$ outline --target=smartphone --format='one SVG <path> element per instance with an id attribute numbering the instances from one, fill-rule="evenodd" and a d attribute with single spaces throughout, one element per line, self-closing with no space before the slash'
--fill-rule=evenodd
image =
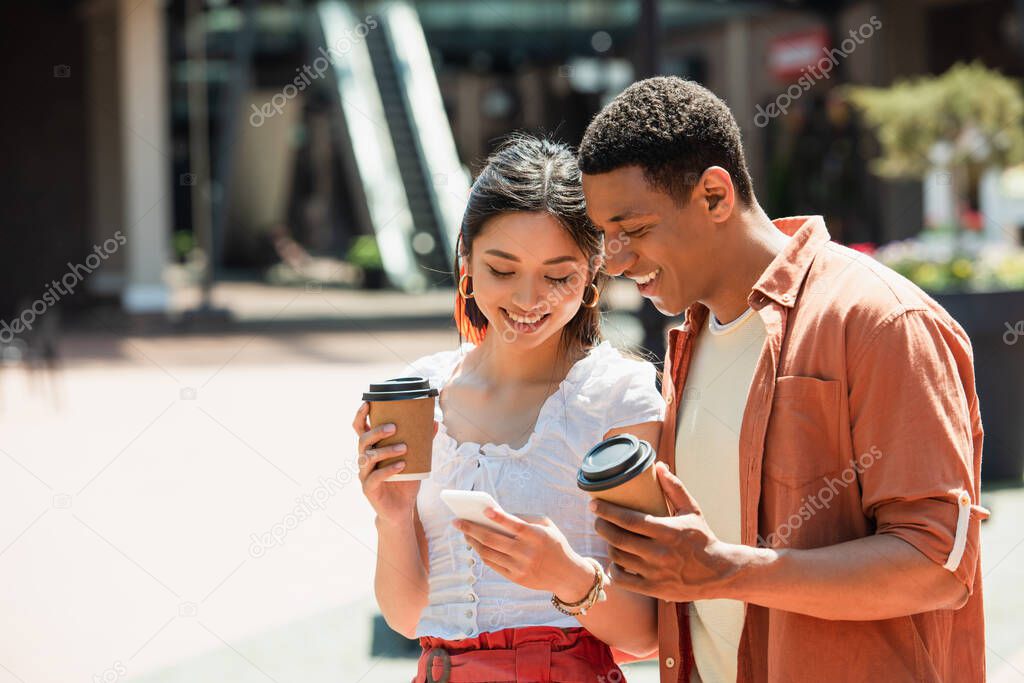
<path id="1" fill-rule="evenodd" d="M 484 510 L 489 507 L 501 508 L 491 495 L 486 492 L 451 489 L 441 490 L 440 496 L 442 500 L 451 510 L 456 517 L 479 524 L 505 536 L 512 537 L 511 533 L 484 515 Z"/>

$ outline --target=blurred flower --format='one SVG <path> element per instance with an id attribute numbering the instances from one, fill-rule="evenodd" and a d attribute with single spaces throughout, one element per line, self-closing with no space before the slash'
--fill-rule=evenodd
<path id="1" fill-rule="evenodd" d="M 962 226 L 966 229 L 974 232 L 978 232 L 982 230 L 984 226 L 984 218 L 980 211 L 969 209 L 964 209 L 961 213 L 960 220 Z"/>
<path id="2" fill-rule="evenodd" d="M 952 262 L 951 267 L 952 274 L 959 280 L 966 280 L 970 278 L 973 272 L 973 268 L 971 263 L 969 260 L 962 258 L 958 258 Z"/>
<path id="3" fill-rule="evenodd" d="M 958 236 L 953 233 L 928 230 L 918 237 L 883 245 L 872 254 L 878 260 L 906 277 L 924 289 L 935 292 L 978 291 L 993 291 L 1024 288 L 1024 250 L 1014 245 L 986 243 L 977 233 L 962 233 Z"/>

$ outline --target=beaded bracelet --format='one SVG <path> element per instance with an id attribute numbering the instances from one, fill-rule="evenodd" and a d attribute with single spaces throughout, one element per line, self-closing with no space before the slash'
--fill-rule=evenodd
<path id="1" fill-rule="evenodd" d="M 584 558 L 594 567 L 595 573 L 594 582 L 587 594 L 579 602 L 567 603 L 559 599 L 556 595 L 552 594 L 551 601 L 556 610 L 568 616 L 576 616 L 585 615 L 594 605 L 607 599 L 605 588 L 610 582 L 610 578 L 606 574 L 598 561 L 593 558 Z"/>

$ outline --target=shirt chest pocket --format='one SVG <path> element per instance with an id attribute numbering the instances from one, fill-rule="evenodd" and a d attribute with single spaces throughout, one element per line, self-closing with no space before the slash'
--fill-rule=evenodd
<path id="1" fill-rule="evenodd" d="M 764 472 L 766 477 L 787 487 L 800 487 L 819 480 L 840 470 L 839 433 L 839 419 L 841 383 L 837 380 L 824 380 L 812 377 L 783 376 L 776 379 L 774 398 L 765 441 Z"/>

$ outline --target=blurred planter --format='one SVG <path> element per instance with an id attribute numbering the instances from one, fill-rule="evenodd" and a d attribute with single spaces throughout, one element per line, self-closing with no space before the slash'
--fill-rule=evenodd
<path id="1" fill-rule="evenodd" d="M 937 293 L 931 294 L 963 327 L 970 337 L 974 352 L 976 383 L 985 435 L 984 442 L 982 481 L 987 485 L 996 481 L 1020 482 L 1024 476 L 1024 343 L 1024 325 L 1018 326 L 1018 319 L 1024 319 L 1024 289 L 993 292 Z"/>
<path id="2" fill-rule="evenodd" d="M 387 286 L 387 281 L 378 245 L 374 237 L 369 235 L 361 235 L 354 239 L 348 251 L 346 259 L 349 263 L 359 267 L 363 272 L 363 285 L 365 289 L 379 290 Z"/>
<path id="3" fill-rule="evenodd" d="M 385 271 L 379 268 L 363 268 L 363 288 L 370 290 L 380 290 L 388 287 L 388 282 Z"/>

